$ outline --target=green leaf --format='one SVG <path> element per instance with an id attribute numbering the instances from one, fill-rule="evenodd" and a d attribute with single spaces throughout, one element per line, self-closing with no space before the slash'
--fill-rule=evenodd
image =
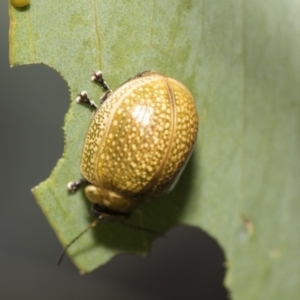
<path id="1" fill-rule="evenodd" d="M 194 154 L 175 190 L 169 195 L 154 201 L 134 213 L 130 222 L 163 232 L 176 224 L 185 224 L 203 228 L 219 242 L 225 252 L 228 268 L 226 283 L 234 299 L 297 299 L 300 292 L 300 263 L 299 259 L 300 237 L 297 233 L 300 228 L 300 159 L 300 56 L 299 33 L 300 29 L 299 4 L 293 0 L 239 1 L 109 1 L 32 1 L 30 8 L 23 10 L 11 9 L 10 56 L 11 64 L 44 63 L 57 70 L 69 84 L 72 103 L 65 121 L 65 153 L 48 179 L 32 190 L 60 241 L 65 245 L 91 222 L 87 202 L 83 194 L 67 195 L 66 183 L 81 177 L 79 166 L 84 137 L 91 117 L 90 111 L 75 104 L 73 100 L 79 91 L 88 90 L 93 99 L 98 99 L 101 93 L 88 79 L 93 70 L 101 69 L 111 87 L 115 88 L 130 77 L 144 70 L 153 69 L 178 79 L 190 88 L 195 97 L 201 122 L 199 136 Z M 126 252 L 147 253 L 154 236 L 112 223 L 105 223 L 87 233 L 67 251 L 81 272 L 89 272 L 119 253 Z"/>

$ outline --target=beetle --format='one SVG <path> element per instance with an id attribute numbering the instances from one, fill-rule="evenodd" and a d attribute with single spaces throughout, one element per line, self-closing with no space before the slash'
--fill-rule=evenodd
<path id="1" fill-rule="evenodd" d="M 29 5 L 30 1 L 31 0 L 10 0 L 11 5 L 15 6 L 13 7 L 21 8 L 26 6 Z"/>
<path id="2" fill-rule="evenodd" d="M 84 191 L 87 198 L 92 203 L 91 210 L 96 219 L 88 228 L 72 241 L 67 247 L 91 227 L 96 226 L 100 219 L 123 220 L 129 217 L 131 212 L 154 198 L 170 192 L 174 187 L 192 153 L 196 140 L 198 128 L 198 117 L 194 99 L 189 90 L 181 82 L 154 71 L 145 71 L 128 80 L 113 92 L 104 80 L 102 72 L 98 71 L 92 76 L 92 80 L 101 86 L 104 92 L 101 98 L 99 107 L 90 99 L 85 91 L 79 94 L 76 101 L 87 105 L 95 110 L 87 132 L 82 152 L 80 168 L 84 178 L 67 184 L 70 192 L 76 192 L 80 186 L 85 185 Z"/>

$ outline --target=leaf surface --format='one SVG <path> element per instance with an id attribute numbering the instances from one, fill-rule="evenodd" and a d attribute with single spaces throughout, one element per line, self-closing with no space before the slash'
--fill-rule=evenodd
<path id="1" fill-rule="evenodd" d="M 100 68 L 103 72 L 107 81 L 114 90 L 127 79 L 144 70 L 157 70 L 181 81 L 190 88 L 195 97 L 200 118 L 200 131 L 194 154 L 175 190 L 167 196 L 156 200 L 133 214 L 130 222 L 163 232 L 177 224 L 185 224 L 203 228 L 220 243 L 225 252 L 228 268 L 226 283 L 234 299 L 297 299 L 300 292 L 299 230 L 300 150 L 300 73 L 299 44 L 300 20 L 298 13 L 300 4 L 294 0 L 240 1 L 104 1 L 33 1 L 29 8 L 21 10 L 11 8 L 10 51 L 11 64 L 43 63 L 57 70 L 69 85 L 72 102 L 65 120 L 65 152 L 49 178 L 33 189 L 33 193 L 61 242 L 65 245 L 91 222 L 87 202 L 83 194 L 67 195 L 66 183 L 81 177 L 79 166 L 82 146 L 91 115 L 90 111 L 75 104 L 73 100 L 79 91 L 87 90 L 93 99 L 98 99 L 102 93 L 89 80 L 90 73 Z M 88 272 L 105 263 L 115 255 L 124 252 L 147 253 L 154 236 L 112 223 L 104 223 L 96 229 L 89 232 L 67 251 L 81 272 Z"/>

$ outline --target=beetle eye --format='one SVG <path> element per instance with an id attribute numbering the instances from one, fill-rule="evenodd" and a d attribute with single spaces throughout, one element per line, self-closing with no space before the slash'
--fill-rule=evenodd
<path id="1" fill-rule="evenodd" d="M 109 216 L 118 219 L 118 218 L 122 219 L 128 217 L 129 215 L 128 213 L 120 212 L 112 210 L 107 207 L 102 206 L 98 204 L 94 203 L 91 207 L 91 211 L 92 215 L 99 219 L 103 218 L 101 217 Z"/>
<path id="2" fill-rule="evenodd" d="M 91 214 L 97 218 L 99 218 L 99 216 L 104 212 L 101 210 L 101 206 L 97 204 L 93 204 L 90 209 L 91 209 Z"/>

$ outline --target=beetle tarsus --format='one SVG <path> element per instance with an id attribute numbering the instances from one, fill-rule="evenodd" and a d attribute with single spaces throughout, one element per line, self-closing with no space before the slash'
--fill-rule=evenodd
<path id="1" fill-rule="evenodd" d="M 82 184 L 86 182 L 86 180 L 84 179 L 80 179 L 80 180 L 72 182 L 69 182 L 67 185 L 68 191 L 71 192 L 75 192 L 80 188 Z"/>
<path id="2" fill-rule="evenodd" d="M 97 109 L 97 104 L 96 106 L 95 102 L 90 99 L 89 99 L 88 95 L 86 91 L 83 91 L 77 96 L 76 101 L 77 103 L 86 104 L 90 106 L 91 108 L 96 109 Z"/>
<path id="3" fill-rule="evenodd" d="M 103 77 L 103 75 L 102 71 L 97 71 L 92 75 L 91 79 L 92 81 L 100 85 L 105 92 L 110 90 L 109 86 L 107 84 L 104 80 Z"/>

